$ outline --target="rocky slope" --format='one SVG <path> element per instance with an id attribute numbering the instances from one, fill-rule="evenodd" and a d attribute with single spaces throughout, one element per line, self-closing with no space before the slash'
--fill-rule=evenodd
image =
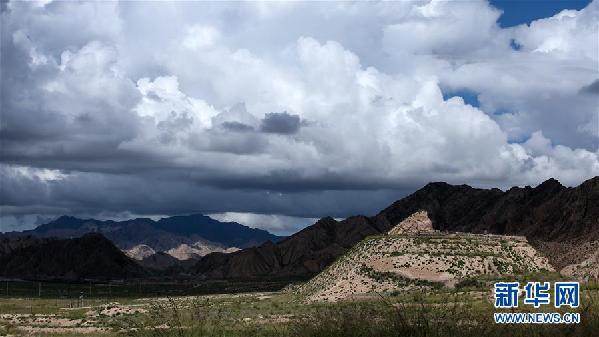
<path id="1" fill-rule="evenodd" d="M 142 277 L 147 275 L 146 271 L 123 253 L 102 235 L 91 233 L 75 239 L 58 239 L 25 237 L 9 238 L 5 236 L 0 239 L 0 251 L 4 252 L 0 256 L 0 276 L 11 278 L 38 280 L 73 280 L 92 279 L 97 280 L 122 279 Z"/>
<path id="2" fill-rule="evenodd" d="M 214 279 L 246 279 L 266 277 L 275 278 L 305 277 L 320 271 L 364 237 L 380 233 L 369 218 L 359 216 L 349 218 L 341 222 L 329 217 L 321 219 L 316 223 L 277 243 L 268 242 L 258 247 L 251 248 L 228 254 L 216 253 L 209 254 L 202 258 L 193 269 L 200 277 Z"/>
<path id="3" fill-rule="evenodd" d="M 435 231 L 432 225 L 432 222 L 428 216 L 427 211 L 420 211 L 411 215 L 402 221 L 397 225 L 389 230 L 387 234 L 392 235 L 413 234 L 430 233 Z"/>
<path id="4" fill-rule="evenodd" d="M 551 179 L 534 188 L 528 186 L 523 188 L 514 187 L 505 192 L 497 189 L 486 190 L 473 188 L 466 185 L 455 186 L 444 183 L 431 183 L 409 196 L 396 202 L 378 214 L 374 220 L 379 227 L 390 227 L 419 210 L 427 210 L 435 229 L 444 230 L 483 233 L 511 234 L 524 235 L 535 241 L 587 241 L 599 239 L 599 177 L 595 177 L 574 188 L 563 187 L 558 181 Z"/>
<path id="5" fill-rule="evenodd" d="M 198 259 L 206 255 L 214 252 L 227 253 L 231 253 L 239 250 L 239 248 L 233 247 L 226 247 L 206 241 L 202 240 L 191 244 L 182 244 L 175 248 L 169 249 L 166 253 L 175 258 L 179 260 L 183 260 Z"/>
<path id="6" fill-rule="evenodd" d="M 599 280 L 599 241 L 593 241 L 574 248 L 576 250 L 580 252 L 577 254 L 583 257 L 577 260 L 583 260 L 581 261 L 570 264 L 561 269 L 560 273 L 563 275 L 575 278 L 582 282 L 597 281 Z M 570 257 L 572 254 L 565 253 L 564 256 Z"/>
<path id="7" fill-rule="evenodd" d="M 127 256 L 133 259 L 141 261 L 145 258 L 150 256 L 156 253 L 152 248 L 147 245 L 143 244 L 141 244 L 128 249 L 123 251 Z"/>
<path id="8" fill-rule="evenodd" d="M 578 263 L 589 257 L 588 254 L 576 254 L 576 249 L 567 251 L 573 256 L 565 259 L 553 247 L 580 247 L 599 238 L 599 177 L 595 177 L 574 188 L 565 187 L 555 180 L 551 179 L 534 188 L 528 186 L 523 188 L 515 187 L 505 192 L 498 189 L 479 189 L 464 185 L 457 186 L 444 183 L 430 183 L 414 193 L 394 203 L 373 217 L 356 216 L 340 221 L 329 218 L 323 218 L 313 225 L 277 243 L 271 243 L 229 254 L 212 253 L 202 258 L 193 269 L 200 277 L 209 278 L 305 277 L 320 271 L 365 237 L 386 232 L 417 211 L 426 211 L 435 230 L 516 235 L 525 236 L 533 246 L 541 250 L 559 270 L 571 263 Z"/>
<path id="9" fill-rule="evenodd" d="M 222 245 L 210 242 L 206 240 L 201 240 L 191 244 L 183 243 L 176 247 L 163 252 L 157 252 L 150 246 L 143 244 L 137 245 L 127 250 L 122 250 L 126 255 L 136 260 L 141 261 L 155 254 L 160 253 L 166 254 L 181 261 L 188 260 L 197 260 L 201 257 L 214 252 L 231 253 L 239 250 L 239 248 L 233 247 L 225 247 Z"/>
<path id="10" fill-rule="evenodd" d="M 429 233 L 418 234 L 382 235 L 366 238 L 310 281 L 300 286 L 297 292 L 309 301 L 335 301 L 352 297 L 374 295 L 385 292 L 408 290 L 417 288 L 452 287 L 459 281 L 481 275 L 501 275 L 545 270 L 553 271 L 546 258 L 537 253 L 527 242 L 524 237 L 461 233 L 455 234 Z"/>

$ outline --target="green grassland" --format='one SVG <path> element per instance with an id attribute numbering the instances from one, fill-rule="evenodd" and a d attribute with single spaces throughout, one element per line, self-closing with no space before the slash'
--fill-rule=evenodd
<path id="1" fill-rule="evenodd" d="M 133 290 L 124 296 L 103 297 L 95 296 L 78 299 L 59 297 L 9 296 L 0 297 L 0 336 L 180 336 L 229 336 L 233 337 L 266 336 L 321 336 L 325 337 L 346 336 L 526 336 L 596 336 L 599 329 L 599 287 L 595 284 L 585 285 L 581 292 L 581 306 L 574 311 L 581 312 L 581 323 L 570 325 L 499 325 L 493 324 L 493 306 L 491 300 L 491 286 L 496 280 L 490 276 L 462 281 L 455 289 L 441 288 L 424 291 L 400 292 L 335 303 L 309 303 L 292 291 L 256 292 L 217 294 L 180 294 L 157 297 L 155 292 L 135 296 Z M 515 276 L 503 276 L 506 280 L 533 281 L 552 281 L 562 279 L 557 273 L 542 272 Z M 521 306 L 516 310 L 531 311 L 533 307 Z M 544 306 L 541 311 L 556 311 L 552 306 Z M 238 283 L 231 289 L 242 290 Z M 80 292 L 86 288 L 81 284 Z"/>

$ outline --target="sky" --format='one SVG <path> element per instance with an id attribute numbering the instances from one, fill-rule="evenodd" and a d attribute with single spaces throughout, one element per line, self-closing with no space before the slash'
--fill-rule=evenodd
<path id="1" fill-rule="evenodd" d="M 551 177 L 570 187 L 599 174 L 599 1 L 469 1 L 333 2 L 5 2 L 1 2 L 0 231 L 25 230 L 63 214 L 108 219 L 202 213 L 287 235 L 326 215 L 341 218 L 357 214 L 372 215 L 431 181 L 506 189 L 512 186 L 536 185 Z"/>

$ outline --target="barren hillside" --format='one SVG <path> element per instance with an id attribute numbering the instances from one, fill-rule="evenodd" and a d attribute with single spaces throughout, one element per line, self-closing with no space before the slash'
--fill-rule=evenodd
<path id="1" fill-rule="evenodd" d="M 310 281 L 300 287 L 298 292 L 306 297 L 308 301 L 333 301 L 361 295 L 418 288 L 453 287 L 460 280 L 478 275 L 500 275 L 553 269 L 545 257 L 541 256 L 527 241 L 524 237 L 458 233 L 451 234 L 429 233 L 428 234 L 384 235 L 370 237 L 362 241 L 347 253 Z"/>

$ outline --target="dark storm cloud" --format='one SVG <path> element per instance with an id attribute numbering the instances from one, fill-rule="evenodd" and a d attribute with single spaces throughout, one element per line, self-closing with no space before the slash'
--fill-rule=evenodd
<path id="1" fill-rule="evenodd" d="M 598 95 L 599 95 L 599 79 L 597 79 L 590 84 L 586 86 L 582 87 L 580 91 L 583 93 Z"/>
<path id="2" fill-rule="evenodd" d="M 266 190 L 277 192 L 291 193 L 296 192 L 313 192 L 325 190 L 334 190 L 338 191 L 351 190 L 353 191 L 360 190 L 416 188 L 425 183 L 417 180 L 411 183 L 404 181 L 395 181 L 378 177 L 355 175 L 344 175 L 331 172 L 322 172 L 316 176 L 303 176 L 300 172 L 290 169 L 284 170 L 274 170 L 266 174 L 259 176 L 244 176 L 242 173 L 238 175 L 222 175 L 217 172 L 213 172 L 209 175 L 202 177 L 197 177 L 196 180 L 204 184 L 218 188 L 227 189 Z"/>
<path id="3" fill-rule="evenodd" d="M 3 201 L 2 210 L 15 214 L 26 215 L 33 211 L 44 216 L 59 215 L 67 212 L 71 214 L 118 214 L 126 211 L 135 214 L 182 214 L 198 212 L 207 213 L 216 213 L 225 210 L 232 212 L 248 212 L 268 214 L 282 214 L 301 217 L 320 217 L 328 215 L 336 217 L 344 217 L 355 214 L 373 215 L 385 206 L 407 194 L 408 190 L 363 190 L 329 191 L 317 190 L 292 193 L 252 189 L 221 189 L 183 179 L 179 180 L 164 176 L 147 176 L 113 175 L 90 173 L 77 173 L 62 179 L 45 181 L 25 172 L 15 172 L 4 166 L 2 173 L 2 179 L 10 178 L 10 185 L 3 184 L 0 190 L 0 197 Z M 34 204 L 46 206 L 43 208 L 30 208 Z M 24 210 L 23 214 L 17 210 Z"/>
<path id="4" fill-rule="evenodd" d="M 267 113 L 261 121 L 260 130 L 265 133 L 288 134 L 293 134 L 299 131 L 301 125 L 300 121 L 300 117 L 297 115 L 288 114 L 286 111 L 281 113 Z"/>
<path id="5" fill-rule="evenodd" d="M 0 133 L 0 162 L 32 167 L 57 169 L 71 171 L 126 172 L 154 166 L 158 156 L 129 151 L 118 147 L 124 142 L 134 138 L 140 127 L 139 117 L 128 112 L 139 100 L 140 96 L 132 82 L 103 75 L 102 71 L 109 70 L 112 64 L 102 58 L 109 58 L 112 50 L 99 43 L 88 43 L 89 33 L 73 30 L 63 38 L 57 35 L 48 34 L 42 24 L 37 22 L 24 34 L 19 25 L 19 15 L 26 19 L 23 6 L 30 4 L 18 4 L 11 13 L 2 13 L 1 66 L 3 78 L 0 82 L 1 100 Z M 68 30 L 68 21 L 60 22 L 52 22 L 58 31 Z M 68 67 L 62 58 L 68 56 L 82 64 Z M 57 14 L 55 6 L 48 6 L 46 15 Z M 41 57 L 34 54 L 48 53 Z"/>
<path id="6" fill-rule="evenodd" d="M 254 131 L 254 127 L 251 126 L 243 123 L 232 121 L 230 122 L 224 122 L 220 125 L 225 129 L 235 132 L 247 132 Z"/>
<path id="7" fill-rule="evenodd" d="M 266 139 L 260 135 L 252 132 L 241 132 L 238 130 L 224 133 L 222 132 L 210 132 L 205 150 L 240 155 L 258 154 L 263 153 L 266 149 L 268 144 Z"/>

